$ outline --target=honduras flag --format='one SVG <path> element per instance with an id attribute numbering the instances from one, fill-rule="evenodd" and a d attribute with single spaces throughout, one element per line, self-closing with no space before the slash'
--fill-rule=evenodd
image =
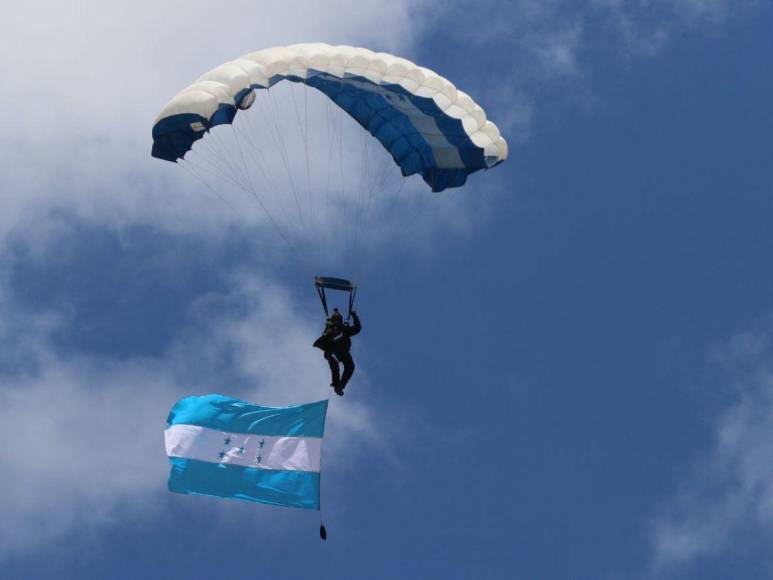
<path id="1" fill-rule="evenodd" d="M 166 451 L 172 466 L 168 484 L 169 490 L 176 493 L 212 495 L 284 506 L 319 509 L 321 449 L 328 401 L 285 407 L 264 407 L 220 395 L 212 395 L 186 397 L 177 402 L 170 413 L 165 433 Z"/>

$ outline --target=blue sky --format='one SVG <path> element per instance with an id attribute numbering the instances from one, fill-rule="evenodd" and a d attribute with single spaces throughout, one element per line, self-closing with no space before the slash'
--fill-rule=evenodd
<path id="1" fill-rule="evenodd" d="M 1 102 L 10 113 L 0 148 L 0 452 L 0 558 L 4 578 L 208 578 L 218 576 L 361 578 L 713 579 L 773 577 L 770 553 L 773 507 L 773 277 L 771 270 L 773 79 L 769 73 L 773 11 L 767 3 L 714 0 L 547 2 L 395 2 L 291 3 L 265 10 L 239 3 L 238 16 L 204 18 L 208 4 L 132 3 L 13 6 L 0 54 Z M 310 346 L 323 322 L 313 289 L 257 212 L 234 212 L 181 170 L 149 157 L 151 122 L 168 98 L 208 68 L 253 49 L 313 40 L 364 46 L 399 54 L 445 75 L 479 102 L 510 142 L 510 159 L 416 217 L 411 206 L 393 208 L 373 236 L 401 235 L 395 244 L 356 245 L 339 271 L 357 267 L 364 331 L 354 342 L 358 371 L 344 399 L 333 399 L 324 451 L 322 515 L 331 536 L 325 544 L 317 538 L 318 513 L 167 493 L 163 422 L 174 401 L 186 394 L 220 392 L 266 404 L 289 404 L 327 397 L 326 365 Z"/>

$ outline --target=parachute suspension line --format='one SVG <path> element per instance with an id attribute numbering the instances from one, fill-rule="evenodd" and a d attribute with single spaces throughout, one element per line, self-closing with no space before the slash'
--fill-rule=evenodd
<path id="1" fill-rule="evenodd" d="M 408 225 L 412 226 L 419 222 L 427 212 L 428 208 L 431 206 L 437 206 L 442 201 L 449 198 L 448 194 L 444 194 L 440 192 L 431 192 L 426 194 L 423 202 L 420 201 L 418 210 L 412 217 Z"/>
<path id="2" fill-rule="evenodd" d="M 287 142 L 283 137 L 283 133 L 279 123 L 279 110 L 269 88 L 267 90 L 269 104 L 272 110 L 270 116 L 276 137 L 277 148 L 288 176 L 288 181 L 294 197 L 299 215 L 303 232 L 304 246 L 308 247 L 310 241 L 308 235 L 308 231 L 305 213 L 299 198 L 304 191 L 296 186 L 290 161 L 290 156 L 287 147 Z M 293 96 L 292 87 L 287 88 Z"/>
<path id="3" fill-rule="evenodd" d="M 214 133 L 212 133 L 213 138 L 210 140 L 200 139 L 201 148 L 207 151 L 207 158 L 211 160 L 212 165 L 218 174 L 232 182 L 237 187 L 241 189 L 245 188 L 243 177 L 224 156 L 221 151 L 215 148 L 216 141 L 214 139 Z"/>
<path id="4" fill-rule="evenodd" d="M 342 115 L 339 115 L 337 121 L 337 143 L 339 174 L 338 178 L 340 193 L 340 205 L 338 209 L 342 217 L 342 221 L 344 229 L 344 234 L 343 238 L 344 242 L 350 238 L 351 224 L 348 218 L 347 189 L 347 183 L 345 178 L 344 161 L 346 152 L 345 147 L 344 132 L 345 128 L 344 123 L 345 121 Z"/>
<path id="5" fill-rule="evenodd" d="M 334 256 L 340 257 L 340 251 L 347 252 L 351 226 L 347 218 L 347 186 L 344 174 L 344 162 L 345 148 L 344 132 L 346 117 L 343 111 L 334 100 L 331 109 L 331 162 L 329 166 L 329 170 L 332 178 L 330 192 L 332 207 L 329 220 L 339 225 L 339 245 L 331 244 L 331 251 Z M 342 86 L 344 81 L 340 81 Z"/>
<path id="6" fill-rule="evenodd" d="M 238 183 L 235 176 L 228 169 L 222 160 L 213 153 L 211 145 L 201 140 L 196 145 L 195 149 L 192 150 L 193 155 L 189 162 L 192 165 L 196 165 L 214 175 L 224 178 L 233 183 L 238 187 Z M 202 154 L 203 150 L 207 152 L 206 156 Z"/>
<path id="7" fill-rule="evenodd" d="M 310 210 L 312 216 L 317 215 L 315 211 L 314 203 L 317 193 L 312 191 L 311 182 L 311 167 L 309 150 L 311 143 L 311 135 L 314 134 L 309 132 L 308 115 L 308 91 L 312 90 L 304 84 L 303 88 L 304 102 L 304 142 L 306 158 L 307 180 L 307 187 L 310 194 L 311 205 Z"/>
<path id="8" fill-rule="evenodd" d="M 343 148 L 343 141 L 340 135 L 342 131 L 341 119 L 342 111 L 337 105 L 336 97 L 325 98 L 328 124 L 328 155 L 327 166 L 326 209 L 325 218 L 328 222 L 337 226 L 338 234 L 337 238 L 345 247 L 348 236 L 348 225 L 346 219 L 346 209 L 344 188 L 342 164 Z M 336 256 L 338 246 L 331 242 L 328 246 L 328 256 Z M 341 164 L 340 175 L 336 183 L 335 175 L 336 171 L 335 164 Z M 343 79 L 339 85 L 342 91 Z"/>
<path id="9" fill-rule="evenodd" d="M 253 140 L 251 136 L 252 131 L 242 132 L 235 123 L 232 126 L 234 130 L 256 155 L 252 157 L 262 175 L 263 179 L 272 195 L 275 205 L 283 215 L 288 230 L 292 232 L 296 239 L 300 239 L 300 236 L 293 226 L 294 222 L 289 215 L 275 180 L 270 170 L 270 165 L 266 160 L 263 151 Z M 252 129 L 251 121 L 247 120 L 246 124 L 250 125 L 250 129 Z M 249 119 L 250 115 L 244 115 L 244 119 Z"/>
<path id="10" fill-rule="evenodd" d="M 325 99 L 325 116 L 327 153 L 326 174 L 325 188 L 326 194 L 326 206 L 329 205 L 329 201 L 328 190 L 330 186 L 330 166 L 332 155 L 331 119 L 330 99 Z"/>
<path id="11" fill-rule="evenodd" d="M 325 98 L 326 126 L 327 148 L 326 176 L 325 187 L 325 208 L 324 215 L 327 220 L 332 215 L 331 210 L 331 168 L 333 160 L 333 149 L 334 145 L 333 128 L 334 124 L 333 115 L 330 98 Z M 326 259 L 330 259 L 332 251 L 328 243 Z"/>
<path id="12" fill-rule="evenodd" d="M 345 251 L 349 251 L 346 242 L 351 236 L 351 225 L 348 216 L 345 190 L 346 186 L 344 175 L 344 153 L 345 149 L 343 137 L 344 128 L 343 115 L 339 115 L 337 122 L 338 127 L 339 179 L 341 203 L 341 210 L 343 214 Z M 340 94 L 343 94 L 343 77 L 340 81 Z"/>
<path id="13" fill-rule="evenodd" d="M 400 220 L 400 226 L 395 233 L 395 238 L 401 237 L 420 223 L 429 208 L 432 206 L 436 207 L 441 201 L 449 198 L 449 195 L 435 192 L 423 192 L 419 193 L 413 192 L 414 197 L 411 204 L 415 210 L 412 210 L 408 219 L 404 220 Z"/>
<path id="14" fill-rule="evenodd" d="M 308 112 L 308 92 L 312 89 L 304 83 L 298 84 L 303 96 L 303 123 L 302 132 L 304 147 L 306 170 L 306 188 L 309 198 L 309 213 L 313 221 L 313 226 L 317 230 L 312 232 L 314 236 L 322 225 L 316 206 L 318 193 L 312 188 L 312 166 L 310 158 L 310 149 L 312 145 L 312 137 L 314 133 L 309 131 Z M 316 252 L 320 246 L 324 246 L 326 244 L 313 244 Z"/>
<path id="15" fill-rule="evenodd" d="M 294 230 L 293 225 L 293 221 L 288 214 L 284 204 L 280 200 L 279 190 L 271 173 L 269 165 L 266 161 L 262 150 L 253 142 L 249 130 L 245 135 L 235 124 L 231 125 L 235 133 L 234 138 L 238 144 L 240 137 L 256 155 L 252 158 L 257 166 L 269 191 L 274 199 L 274 204 L 282 213 L 289 232 L 297 239 L 300 237 Z M 252 175 L 248 168 L 247 174 Z M 245 118 L 249 118 L 249 115 L 244 115 Z M 251 124 L 248 120 L 246 124 Z M 245 166 L 247 165 L 245 158 Z"/>
<path id="16" fill-rule="evenodd" d="M 223 203 L 236 213 L 236 208 L 219 192 L 215 189 L 200 175 L 198 173 L 191 164 L 182 157 L 178 161 L 179 166 L 203 184 Z"/>
<path id="17" fill-rule="evenodd" d="M 298 126 L 299 132 L 302 138 L 304 147 L 306 167 L 306 196 L 309 201 L 309 212 L 311 216 L 315 216 L 313 205 L 313 193 L 311 188 L 309 148 L 309 143 L 307 129 L 308 125 L 306 105 L 307 96 L 306 93 L 307 92 L 305 84 L 297 83 L 292 83 L 290 89 L 291 98 L 293 105 L 295 116 Z M 301 117 L 295 94 L 295 86 L 296 84 L 300 87 L 304 94 L 304 123 L 301 123 Z"/>
<path id="18" fill-rule="evenodd" d="M 185 160 L 183 157 L 178 161 L 181 161 L 180 166 L 182 167 L 201 182 L 206 187 L 216 195 L 221 201 L 238 215 L 238 212 L 235 207 L 226 200 L 217 190 L 212 187 L 210 183 L 196 172 L 193 165 Z M 287 238 L 267 211 L 267 214 L 274 225 L 277 232 L 287 245 L 290 250 L 295 256 L 299 264 L 304 262 L 294 246 Z M 309 275 L 311 271 L 309 268 L 305 271 L 298 269 L 303 274 Z"/>
<path id="19" fill-rule="evenodd" d="M 369 165 L 369 152 L 370 134 L 364 127 L 360 132 L 362 140 L 362 155 L 360 175 L 360 183 L 356 195 L 356 204 L 354 208 L 354 223 L 355 227 L 353 248 L 359 247 L 362 230 L 363 205 L 366 198 L 366 190 L 370 176 Z"/>
<path id="20" fill-rule="evenodd" d="M 377 193 L 380 195 L 385 192 L 390 169 L 394 170 L 393 160 L 389 154 L 384 150 L 380 150 L 381 154 L 381 162 L 378 170 L 372 172 L 373 179 L 369 185 L 367 196 L 365 201 L 364 214 L 362 219 L 363 225 L 363 231 L 371 231 L 373 211 L 373 202 Z M 401 175 L 400 182 L 404 181 Z M 379 151 L 378 146 L 375 150 Z"/>
<path id="21" fill-rule="evenodd" d="M 386 180 L 392 165 L 390 156 L 384 151 L 380 168 L 378 174 L 374 173 L 374 179 L 369 189 L 368 195 L 365 204 L 365 208 L 363 220 L 363 231 L 371 231 L 373 211 L 373 201 L 375 193 L 383 194 L 386 188 Z M 405 182 L 401 175 L 400 183 Z"/>
<path id="22" fill-rule="evenodd" d="M 237 141 L 237 148 L 245 169 L 244 174 L 230 160 L 227 150 L 221 140 L 212 133 L 212 141 L 204 140 L 199 141 L 207 148 L 210 157 L 220 162 L 218 171 L 214 172 L 210 169 L 208 171 L 216 177 L 225 178 L 250 197 L 261 207 L 276 231 L 286 244 L 298 262 L 300 272 L 308 275 L 311 270 L 306 262 L 306 270 L 300 269 L 300 266 L 304 261 L 296 246 L 291 242 L 263 201 L 258 195 L 254 187 L 246 183 L 247 178 L 252 182 L 242 150 Z M 199 179 L 211 190 L 216 193 L 215 189 L 205 180 Z M 220 152 L 212 144 L 219 145 Z M 197 177 L 191 166 L 189 168 Z M 203 164 L 202 169 L 207 170 Z"/>
<path id="23" fill-rule="evenodd" d="M 361 145 L 360 149 L 362 153 L 359 174 L 359 183 L 354 197 L 353 218 L 354 221 L 353 248 L 358 248 L 362 240 L 364 227 L 362 222 L 363 216 L 363 208 L 366 197 L 370 173 L 368 164 L 369 162 L 369 154 L 368 150 L 370 141 L 370 135 L 368 131 L 364 129 L 360 131 Z"/>
<path id="24" fill-rule="evenodd" d="M 386 182 L 390 170 L 396 171 L 393 165 L 393 161 L 388 153 L 383 152 L 381 165 L 379 173 L 375 178 L 369 193 L 368 206 L 368 216 L 369 216 L 374 194 L 377 192 L 381 193 L 385 190 Z M 403 180 L 402 175 L 400 180 Z"/>
<path id="25" fill-rule="evenodd" d="M 295 95 L 295 82 L 288 82 L 287 89 L 290 94 L 290 99 L 293 104 L 293 115 L 299 131 L 299 135 L 303 138 L 303 132 L 296 100 Z M 299 186 L 299 192 L 304 199 L 302 200 L 304 205 L 308 205 L 309 190 Z"/>
<path id="26" fill-rule="evenodd" d="M 399 187 L 396 189 L 395 194 L 388 196 L 387 207 L 390 212 L 394 212 L 397 207 L 398 209 L 403 206 L 403 200 L 401 197 L 404 187 L 408 180 L 409 179 L 404 177 L 400 180 Z M 401 224 L 405 224 L 406 220 L 400 220 Z M 411 213 L 414 213 L 412 206 L 410 209 Z"/>
<path id="27" fill-rule="evenodd" d="M 252 188 L 251 192 L 253 196 L 270 220 L 276 231 L 289 246 L 299 261 L 304 261 L 308 272 L 310 269 L 307 256 L 302 256 L 294 245 L 289 240 L 278 223 L 261 198 L 254 187 L 249 169 L 241 147 L 239 147 L 238 134 L 234 132 L 235 137 L 240 156 L 248 179 Z"/>
<path id="28" fill-rule="evenodd" d="M 247 188 L 246 176 L 239 170 L 238 163 L 234 161 L 234 157 L 233 152 L 229 151 L 225 144 L 220 138 L 218 131 L 212 130 L 210 133 L 210 137 L 207 143 L 214 155 L 221 160 L 224 165 L 242 185 L 243 189 Z"/>
<path id="29" fill-rule="evenodd" d="M 311 167 L 309 157 L 309 152 L 310 136 L 308 122 L 308 94 L 309 88 L 304 88 L 303 92 L 304 98 L 304 129 L 307 140 L 305 140 L 306 150 L 306 154 L 307 174 L 309 179 L 308 182 L 309 190 L 311 187 Z"/>
<path id="30" fill-rule="evenodd" d="M 385 195 L 385 199 L 389 200 L 388 203 L 392 206 L 399 205 L 395 200 L 399 197 L 406 184 L 407 180 L 402 177 L 401 178 L 393 193 Z M 356 271 L 357 280 L 361 280 L 365 278 L 368 272 L 373 265 L 373 262 L 367 262 Z M 404 220 L 399 220 L 402 225 Z"/>
<path id="31" fill-rule="evenodd" d="M 362 207 L 366 196 L 365 192 L 370 173 L 369 162 L 369 152 L 370 134 L 364 126 L 359 131 L 361 139 L 361 144 L 360 149 L 362 154 L 360 162 L 359 181 L 354 197 L 354 203 L 352 208 L 354 232 L 353 233 L 353 248 L 358 248 L 362 234 Z"/>
<path id="32" fill-rule="evenodd" d="M 344 242 L 344 251 L 348 253 L 349 247 L 349 241 L 352 236 L 352 221 L 350 216 L 351 212 L 351 204 L 349 200 L 352 194 L 351 189 L 350 176 L 346 170 L 346 144 L 345 133 L 346 129 L 344 116 L 340 116 L 338 122 L 339 131 L 338 136 L 339 166 L 339 177 L 341 189 L 341 206 L 340 210 L 342 214 L 345 229 Z"/>
<path id="33" fill-rule="evenodd" d="M 232 205 L 205 179 L 196 172 L 193 165 L 189 162 L 180 165 L 193 175 L 237 214 L 240 212 Z M 285 235 L 272 216 L 265 208 L 261 200 L 255 196 L 256 199 L 266 213 L 277 232 L 287 245 L 291 252 L 296 258 L 300 264 L 303 260 L 295 247 Z M 229 178 L 229 176 L 224 174 L 220 175 L 209 171 L 216 177 L 224 177 L 229 179 L 236 187 L 246 191 L 239 183 Z M 308 274 L 308 270 L 306 271 L 300 270 L 302 274 Z M 183 158 L 181 161 L 185 161 Z"/>
<path id="34" fill-rule="evenodd" d="M 298 214 L 301 225 L 302 235 L 302 243 L 306 243 L 307 237 L 304 216 L 292 176 L 292 172 L 289 166 L 287 151 L 278 126 L 276 109 L 273 105 L 273 98 L 271 94 L 270 89 L 266 89 L 269 103 L 265 108 L 271 107 L 274 111 L 267 111 L 263 109 L 262 99 L 256 99 L 261 109 L 261 116 L 265 118 L 269 129 L 270 134 L 284 166 L 288 179 Z"/>
<path id="35" fill-rule="evenodd" d="M 216 166 L 213 168 L 202 162 L 202 160 L 197 158 L 197 162 L 188 161 L 188 168 L 192 170 L 195 167 L 210 174 L 213 177 L 226 180 L 233 184 L 237 188 L 241 189 L 242 185 L 237 181 L 235 177 L 223 169 Z"/>
<path id="36" fill-rule="evenodd" d="M 202 157 L 196 157 L 197 154 L 201 155 L 201 149 L 200 147 L 188 161 L 189 167 L 197 167 L 203 171 L 205 171 L 214 177 L 224 179 L 237 187 L 239 186 L 233 175 L 229 174 L 216 160 L 206 160 Z"/>
<path id="37" fill-rule="evenodd" d="M 254 188 L 251 184 L 251 178 L 243 159 L 243 153 L 237 142 L 235 147 L 242 159 L 244 170 L 240 169 L 236 157 L 235 152 L 229 151 L 224 142 L 217 136 L 213 133 L 208 145 L 213 156 L 219 157 L 233 176 L 232 180 L 241 191 L 249 196 L 255 196 Z"/>

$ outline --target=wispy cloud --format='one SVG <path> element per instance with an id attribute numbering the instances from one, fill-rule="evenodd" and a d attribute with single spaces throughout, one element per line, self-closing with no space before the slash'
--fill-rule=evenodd
<path id="1" fill-rule="evenodd" d="M 105 357 L 87 353 L 60 353 L 55 336 L 69 322 L 59 311 L 33 311 L 7 295 L 0 308 L 2 356 L 0 363 L 0 438 L 7 442 L 0 452 L 0 469 L 4 472 L 0 488 L 0 558 L 58 540 L 72 533 L 93 530 L 127 517 L 151 519 L 162 509 L 167 467 L 162 434 L 167 412 L 178 398 L 190 394 L 221 392 L 272 406 L 316 400 L 328 396 L 326 364 L 309 344 L 318 330 L 290 304 L 281 288 L 259 280 L 259 274 L 233 274 L 227 292 L 202 294 L 191 301 L 186 322 L 159 356 Z M 326 456 L 344 465 L 358 460 L 358 450 L 378 451 L 383 436 L 378 419 L 366 403 L 347 400 L 345 412 L 332 405 Z M 367 369 L 358 369 L 358 385 L 367 385 Z"/>
<path id="2" fill-rule="evenodd" d="M 152 517 L 162 508 L 167 466 L 162 447 L 165 416 L 175 399 L 187 394 L 219 391 L 272 406 L 318 399 L 328 395 L 326 364 L 309 345 L 319 328 L 292 304 L 267 270 L 285 257 L 266 244 L 258 212 L 228 205 L 171 165 L 149 158 L 151 120 L 168 98 L 207 69 L 240 54 L 263 47 L 312 40 L 361 45 L 398 52 L 408 51 L 417 28 L 409 2 L 299 2 L 281 7 L 245 2 L 232 3 L 220 23 L 206 1 L 162 4 L 147 2 L 50 4 L 42 14 L 37 6 L 21 4 L 4 14 L 4 34 L 0 42 L 0 74 L 15 81 L 5 84 L 0 99 L 10 115 L 0 147 L 5 169 L 0 175 L 0 256 L 0 437 L 14 443 L 4 447 L 0 459 L 3 478 L 0 487 L 0 557 L 59 540 L 75 532 L 110 525 L 121 516 Z M 129 331 L 115 327 L 116 347 L 109 353 L 67 339 L 90 325 L 101 325 L 129 294 L 132 275 L 113 281 L 116 304 L 92 305 L 56 291 L 71 277 L 91 276 L 96 265 L 79 261 L 86 232 L 96 230 L 100 241 L 115 244 L 114 261 L 131 261 L 129 270 L 173 288 L 197 260 L 214 259 L 221 264 L 213 276 L 227 278 L 227 290 L 181 288 L 175 299 L 181 315 L 173 331 L 155 326 L 151 316 L 143 313 L 147 339 L 159 344 L 151 354 L 128 353 L 119 346 Z M 358 449 L 377 447 L 378 419 L 366 403 L 348 400 L 344 414 L 334 404 L 325 456 L 355 463 Z M 248 271 L 221 243 L 241 236 L 263 251 L 248 258 Z M 142 242 L 145 256 L 131 254 L 136 226 L 159 234 Z M 359 365 L 357 383 L 367 385 L 367 368 Z M 20 287 L 20 262 L 31 272 Z M 192 244 L 201 249 L 197 258 L 182 250 Z M 43 271 L 62 272 L 62 279 L 45 278 Z"/>
<path id="3" fill-rule="evenodd" d="M 592 0 L 590 4 L 606 23 L 616 36 L 624 54 L 630 57 L 653 57 L 670 47 L 686 32 L 696 32 L 702 29 L 711 30 L 723 24 L 734 15 L 744 14 L 758 2 L 754 0 L 743 0 L 739 2 L 730 2 L 726 0 L 658 0 L 652 1 L 630 0 Z"/>
<path id="4" fill-rule="evenodd" d="M 311 40 L 362 45 L 411 57 L 416 37 L 427 23 L 421 16 L 428 3 L 400 2 L 326 2 L 296 2 L 279 7 L 245 2 L 232 4 L 222 24 L 212 20 L 208 3 L 188 2 L 182 12 L 177 4 L 82 2 L 33 14 L 35 7 L 20 4 L 10 15 L 0 52 L 0 74 L 15 81 L 4 86 L 3 99 L 14 112 L 5 128 L 0 155 L 13 170 L 0 173 L 0 242 L 23 231 L 27 240 L 42 243 L 62 225 L 62 211 L 116 230 L 142 222 L 173 232 L 218 237 L 230 227 L 254 226 L 267 231 L 275 219 L 291 242 L 307 251 L 330 249 L 342 239 L 346 248 L 335 248 L 323 259 L 334 262 L 339 253 L 367 243 L 372 251 L 397 242 L 425 249 L 428 235 L 450 228 L 465 232 L 476 219 L 462 193 L 444 207 L 461 204 L 461 211 L 424 212 L 426 196 L 416 196 L 418 177 L 403 181 L 395 170 L 383 172 L 384 151 L 353 132 L 354 122 L 343 114 L 329 118 L 320 95 L 314 92 L 307 105 L 304 89 L 278 86 L 272 104 L 278 111 L 252 111 L 239 115 L 257 125 L 256 141 L 264 141 L 264 152 L 278 149 L 271 139 L 271 123 L 280 129 L 288 159 L 271 156 L 258 167 L 254 151 L 241 144 L 251 172 L 225 171 L 245 181 L 266 169 L 271 178 L 250 180 L 249 192 L 240 191 L 221 176 L 212 177 L 198 166 L 198 173 L 208 178 L 205 185 L 181 167 L 149 157 L 151 121 L 171 96 L 207 70 L 227 60 L 256 49 Z M 217 138 L 207 139 L 207 146 L 234 138 L 230 127 L 216 130 Z M 330 228 L 329 222 L 356 223 L 355 228 Z M 210 38 L 207 33 L 225 28 L 229 33 Z M 208 165 L 224 165 L 210 155 Z M 296 116 L 309 126 L 300 131 Z M 241 165 L 239 157 L 231 155 L 232 165 Z M 260 204 L 268 205 L 272 215 L 267 215 Z M 267 101 L 262 94 L 255 109 Z M 280 200 L 272 206 L 272 195 Z"/>
<path id="5" fill-rule="evenodd" d="M 232 2 L 220 23 L 206 2 L 167 3 L 131 2 L 49 4 L 43 14 L 35 4 L 19 3 L 4 13 L 4 33 L 0 41 L 0 74 L 6 79 L 0 101 L 7 112 L 0 155 L 7 170 L 0 173 L 0 251 L 7 265 L 22 258 L 59 266 L 68 264 L 82 225 L 87 223 L 120 239 L 131 239 L 130 229 L 140 223 L 175 239 L 193 239 L 216 248 L 223 239 L 261 222 L 258 213 L 245 211 L 244 199 L 230 198 L 228 205 L 171 166 L 149 158 L 150 124 L 164 101 L 205 70 L 239 54 L 270 45 L 316 40 L 364 45 L 411 56 L 422 31 L 436 22 L 437 7 L 427 2 L 381 1 L 310 0 L 280 7 L 252 2 Z M 79 314 L 73 304 L 32 304 L 22 301 L 24 289 L 13 285 L 13 273 L 6 268 L 0 275 L 0 437 L 14 443 L 1 451 L 0 556 L 60 539 L 76 529 L 107 525 L 125 502 L 147 504 L 151 514 L 164 490 L 166 463 L 161 450 L 161 431 L 168 407 L 182 394 L 220 390 L 272 405 L 317 398 L 326 366 L 308 344 L 317 329 L 290 305 L 282 288 L 237 268 L 229 268 L 229 291 L 190 292 L 182 296 L 184 315 L 178 331 L 154 355 L 106 356 L 84 350 L 61 351 L 56 341 Z M 590 65 L 584 60 L 590 20 L 602 10 L 621 31 L 620 38 L 633 46 L 644 37 L 658 50 L 668 44 L 672 28 L 659 16 L 643 33 L 636 27 L 642 4 L 521 0 L 511 3 L 454 4 L 479 44 L 513 56 L 490 98 L 512 140 L 527 140 L 549 88 L 585 80 Z M 348 401 L 346 413 L 331 412 L 338 427 L 329 443 L 329 452 L 354 461 L 347 439 L 377 446 L 378 419 L 366 404 Z M 432 225 L 467 231 L 481 215 L 465 211 L 464 194 L 433 209 Z M 729 434 L 737 424 L 740 440 L 754 439 L 761 428 L 752 407 L 727 418 Z M 681 2 L 685 21 L 711 14 L 716 22 L 727 10 L 728 2 Z M 665 518 L 658 537 L 696 538 L 695 525 L 678 526 Z M 422 208 L 410 206 L 386 221 L 384 238 L 405 226 L 404 213 L 414 219 Z M 409 229 L 416 246 L 427 248 L 435 230 L 421 220 Z M 183 260 L 170 261 L 166 281 L 190 265 Z M 160 273 L 167 253 L 153 253 Z M 367 369 L 358 369 L 358 381 L 367 381 Z M 265 262 L 280 261 L 270 251 Z"/>
<path id="6" fill-rule="evenodd" d="M 653 530 L 654 564 L 655 570 L 664 570 L 702 558 L 717 556 L 731 543 L 732 538 L 745 531 L 771 530 L 773 511 L 773 370 L 773 320 L 768 320 L 767 328 L 739 334 L 713 352 L 712 360 L 724 369 L 734 395 L 734 401 L 715 423 L 713 448 L 709 456 L 696 467 L 693 477 L 685 482 L 678 495 L 658 517 Z"/>
<path id="7" fill-rule="evenodd" d="M 480 97 L 508 139 L 514 143 L 528 141 L 542 117 L 552 117 L 553 109 L 565 110 L 567 103 L 580 108 L 596 102 L 594 85 L 606 72 L 601 66 L 633 63 L 638 59 L 653 58 L 661 55 L 687 33 L 716 29 L 732 17 L 746 14 L 758 1 L 731 2 L 727 0 L 585 0 L 580 2 L 567 0 L 516 0 L 512 2 L 466 1 L 447 3 L 441 12 L 438 26 L 456 32 L 449 40 L 460 50 L 459 66 L 465 65 L 470 75 L 477 75 L 481 85 L 489 87 Z M 462 46 L 473 44 L 480 50 L 464 51 Z"/>

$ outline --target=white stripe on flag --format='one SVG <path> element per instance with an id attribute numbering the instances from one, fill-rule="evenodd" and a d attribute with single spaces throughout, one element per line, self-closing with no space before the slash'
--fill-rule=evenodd
<path id="1" fill-rule="evenodd" d="M 276 470 L 292 470 L 320 472 L 322 438 L 309 437 L 265 436 L 250 434 L 231 434 L 198 426 L 182 424 L 175 424 L 166 428 L 165 433 L 166 454 L 170 457 L 177 457 L 202 461 Z"/>

